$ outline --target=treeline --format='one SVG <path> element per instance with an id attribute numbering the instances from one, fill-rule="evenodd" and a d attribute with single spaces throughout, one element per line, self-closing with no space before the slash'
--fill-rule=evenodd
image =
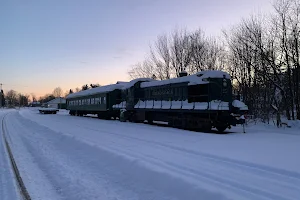
<path id="1" fill-rule="evenodd" d="M 269 121 L 272 115 L 280 116 L 284 114 L 287 119 L 300 119 L 300 4 L 299 0 L 279 0 L 273 3 L 273 12 L 266 16 L 258 15 L 253 15 L 246 19 L 241 20 L 239 24 L 224 30 L 221 38 L 207 37 L 201 29 L 195 31 L 179 30 L 175 30 L 170 34 L 159 35 L 155 42 L 150 48 L 149 54 L 144 61 L 138 63 L 128 72 L 131 78 L 146 77 L 158 79 L 167 79 L 179 76 L 179 72 L 184 70 L 191 74 L 203 70 L 224 70 L 230 73 L 233 79 L 234 93 L 242 96 L 243 100 L 250 108 L 250 113 L 264 121 Z"/>
<path id="2" fill-rule="evenodd" d="M 71 93 L 98 87 L 101 86 L 98 84 L 86 84 L 81 87 L 81 89 L 77 88 L 74 91 L 71 89 L 67 91 L 63 92 L 63 91 L 60 87 L 56 87 L 53 91 L 52 93 L 49 93 L 39 97 L 39 98 L 33 93 L 30 94 L 32 95 L 18 93 L 18 92 L 14 90 L 10 90 L 6 92 L 2 91 L 1 89 L 0 96 L 0 107 L 5 107 L 3 106 L 12 107 L 19 106 L 24 107 L 22 106 L 27 106 L 32 102 L 37 102 L 42 103 L 40 104 L 46 103 L 56 98 L 61 97 L 65 97 Z"/>
<path id="3" fill-rule="evenodd" d="M 1 92 L 0 96 L 1 104 L 0 106 L 4 107 L 5 106 L 9 107 L 16 106 L 27 106 L 29 101 L 29 95 L 26 94 L 26 95 L 19 93 L 15 92 L 17 91 L 11 90 L 10 90 L 5 93 L 2 89 Z"/>
<path id="4" fill-rule="evenodd" d="M 38 100 L 41 103 L 45 103 L 50 101 L 58 97 L 62 97 L 64 98 L 68 96 L 68 95 L 72 93 L 77 92 L 84 90 L 87 90 L 91 88 L 95 88 L 101 86 L 98 84 L 85 84 L 84 86 L 83 84 L 81 88 L 78 88 L 78 87 L 73 90 L 73 89 L 68 90 L 64 93 L 62 89 L 60 87 L 56 87 L 51 94 L 45 94 L 45 95 L 40 97 Z M 36 99 L 34 95 L 33 97 L 33 100 Z"/>

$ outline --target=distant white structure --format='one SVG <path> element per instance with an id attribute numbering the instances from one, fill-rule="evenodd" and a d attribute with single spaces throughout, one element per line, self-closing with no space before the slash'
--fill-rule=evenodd
<path id="1" fill-rule="evenodd" d="M 50 108 L 54 108 L 58 109 L 60 107 L 57 105 L 61 104 L 65 104 L 66 103 L 66 99 L 65 99 L 61 97 L 57 98 L 56 98 L 48 102 L 47 103 L 48 106 L 46 107 Z"/>
<path id="2" fill-rule="evenodd" d="M 28 106 L 33 107 L 40 107 L 41 105 L 41 103 L 37 101 L 34 101 Z"/>

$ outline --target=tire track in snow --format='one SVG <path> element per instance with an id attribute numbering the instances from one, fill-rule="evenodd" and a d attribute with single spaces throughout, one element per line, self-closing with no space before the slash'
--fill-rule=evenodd
<path id="1" fill-rule="evenodd" d="M 24 200 L 31 200 L 31 198 L 26 188 L 16 163 L 10 146 L 7 140 L 7 137 L 6 137 L 8 134 L 5 129 L 5 118 L 9 113 L 4 115 L 1 121 L 1 126 L 3 142 L 6 148 L 8 155 L 14 174 L 15 178 L 21 194 Z"/>
<path id="2" fill-rule="evenodd" d="M 224 175 L 224 173 L 219 173 L 219 171 L 211 170 L 208 168 L 199 167 L 197 170 L 192 168 L 179 165 L 174 162 L 167 162 L 161 159 L 149 155 L 147 156 L 136 153 L 132 151 L 126 151 L 125 149 L 110 147 L 108 147 L 118 154 L 122 153 L 126 157 L 131 157 L 131 159 L 135 159 L 144 163 L 151 169 L 153 167 L 160 171 L 162 170 L 168 173 L 168 171 L 175 172 L 178 174 L 175 174 L 187 182 L 186 177 L 189 177 L 190 181 L 201 186 L 203 181 L 213 186 L 217 186 L 219 189 L 223 189 L 227 193 L 229 191 L 237 194 L 241 197 L 248 197 L 245 199 L 261 199 L 284 200 L 293 199 L 293 197 L 285 197 L 278 193 L 273 194 L 273 193 L 260 188 L 254 184 L 250 185 L 248 180 L 246 184 L 235 178 L 229 175 Z M 293 189 L 293 193 L 297 193 L 298 189 Z M 264 185 L 261 182 L 260 185 Z"/>
<path id="3" fill-rule="evenodd" d="M 126 135 L 105 130 L 93 129 L 92 128 L 76 124 L 77 127 L 82 127 L 86 129 L 103 133 L 105 133 L 113 135 L 127 139 L 135 140 L 139 142 L 143 142 L 147 144 L 152 144 L 158 146 L 167 148 L 175 150 L 179 152 L 184 152 L 188 154 L 193 154 L 199 156 L 199 157 L 209 159 L 213 161 L 217 164 L 225 164 L 229 166 L 235 166 L 238 168 L 242 168 L 246 170 L 244 171 L 248 171 L 250 170 L 260 175 L 271 177 L 280 181 L 283 179 L 289 182 L 293 182 L 295 185 L 299 185 L 299 190 L 300 188 L 300 175 L 299 173 L 281 169 L 273 168 L 267 166 L 263 166 L 256 164 L 232 159 L 218 156 L 200 152 L 198 152 L 180 147 L 166 144 L 159 142 L 147 140 Z"/>

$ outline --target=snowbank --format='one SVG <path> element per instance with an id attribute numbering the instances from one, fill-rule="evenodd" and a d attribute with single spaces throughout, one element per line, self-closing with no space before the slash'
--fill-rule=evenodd
<path id="1" fill-rule="evenodd" d="M 248 110 L 248 106 L 242 102 L 238 100 L 234 100 L 232 103 L 232 106 L 239 108 L 241 110 Z"/>

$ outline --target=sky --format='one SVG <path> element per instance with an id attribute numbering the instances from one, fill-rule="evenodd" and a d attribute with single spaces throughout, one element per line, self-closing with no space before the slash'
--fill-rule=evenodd
<path id="1" fill-rule="evenodd" d="M 61 87 L 65 91 L 90 83 L 103 85 L 115 83 L 119 81 L 129 81 L 128 70 L 135 64 L 143 60 L 149 51 L 149 45 L 155 42 L 158 35 L 171 32 L 176 28 L 185 28 L 192 31 L 201 28 L 208 35 L 217 36 L 221 34 L 221 30 L 236 24 L 243 18 L 247 18 L 254 13 L 271 13 L 273 1 L 269 0 L 41 0 L 0 0 L 0 81 L 5 92 L 11 89 L 24 94 L 34 93 L 38 97 L 52 92 L 56 87 Z"/>

